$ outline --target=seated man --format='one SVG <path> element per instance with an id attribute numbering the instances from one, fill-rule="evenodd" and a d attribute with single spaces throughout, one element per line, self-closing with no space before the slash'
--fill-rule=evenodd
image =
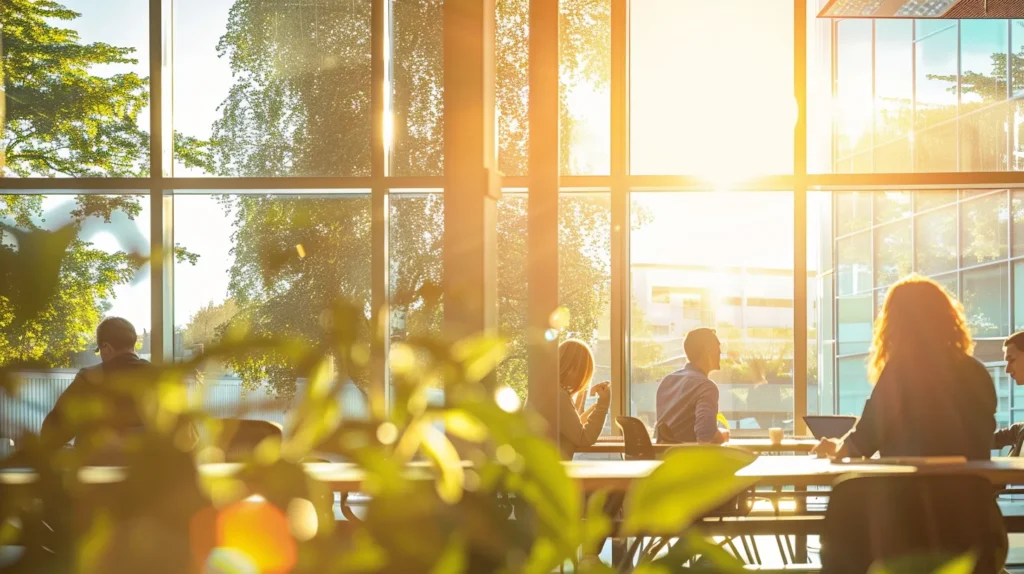
<path id="1" fill-rule="evenodd" d="M 120 440 L 145 426 L 137 409 L 135 397 L 123 388 L 125 384 L 148 383 L 154 375 L 152 364 L 135 354 L 137 335 L 132 324 L 123 318 L 111 317 L 101 322 L 97 329 L 97 352 L 101 358 L 101 364 L 81 369 L 69 387 L 61 394 L 52 410 L 43 421 L 40 437 L 44 442 L 55 446 L 65 444 L 74 439 L 77 447 L 117 449 Z M 197 435 L 195 428 L 189 423 L 187 440 L 194 446 Z"/>
<path id="2" fill-rule="evenodd" d="M 676 442 L 699 442 L 720 444 L 726 440 L 717 427 L 717 416 L 719 412 L 719 388 L 707 377 L 711 372 L 720 369 L 721 344 L 714 330 L 707 328 L 696 328 L 686 335 L 683 346 L 688 362 L 683 369 L 671 373 L 662 380 L 657 391 L 656 403 L 657 423 L 656 428 L 665 429 Z"/>
<path id="3" fill-rule="evenodd" d="M 1007 338 L 1004 343 L 1004 357 L 1006 362 L 1005 371 L 1013 380 L 1016 385 L 1024 384 L 1024 373 L 1017 375 L 1018 371 L 1024 368 L 1024 331 L 1020 331 Z M 1010 456 L 1020 456 L 1024 439 L 1024 422 L 1020 422 L 996 431 L 993 438 L 993 449 L 1001 449 L 1007 446 L 1011 447 Z M 1019 359 L 1022 363 L 1016 363 Z"/>

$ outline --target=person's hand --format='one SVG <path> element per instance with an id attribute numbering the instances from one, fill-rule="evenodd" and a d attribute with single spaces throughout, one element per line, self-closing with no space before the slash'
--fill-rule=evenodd
<path id="1" fill-rule="evenodd" d="M 818 458 L 833 458 L 837 456 L 842 446 L 842 441 L 838 439 L 825 438 L 820 440 L 819 444 L 812 448 L 811 453 L 816 454 Z"/>
<path id="2" fill-rule="evenodd" d="M 606 405 L 610 400 L 610 381 L 605 381 L 591 386 L 590 393 L 591 396 L 598 395 L 598 402 L 604 402 Z"/>
<path id="3" fill-rule="evenodd" d="M 723 443 L 728 442 L 730 438 L 730 430 L 728 429 L 719 429 L 719 432 L 722 438 Z"/>

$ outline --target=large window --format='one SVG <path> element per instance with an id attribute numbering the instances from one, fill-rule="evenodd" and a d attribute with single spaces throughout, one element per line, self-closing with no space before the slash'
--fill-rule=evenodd
<path id="1" fill-rule="evenodd" d="M 964 303 L 982 362 L 998 372 L 1001 339 L 1024 324 L 1024 189 L 1007 171 L 1024 169 L 1024 20 L 814 20 L 810 1 L 806 28 L 786 0 L 561 0 L 558 91 L 541 103 L 560 114 L 558 139 L 560 183 L 558 257 L 560 319 L 555 337 L 584 339 L 595 351 L 598 379 L 613 381 L 613 414 L 633 414 L 654 425 L 654 391 L 663 375 L 685 364 L 681 342 L 686 330 L 699 325 L 717 328 L 724 344 L 721 409 L 737 430 L 755 432 L 777 425 L 799 429 L 804 412 L 858 413 L 870 391 L 864 364 L 879 308 L 892 284 L 912 271 L 933 277 Z M 140 331 L 140 352 L 166 360 L 189 357 L 238 324 L 314 338 L 323 304 L 338 295 L 356 302 L 370 319 L 372 302 L 388 303 L 387 344 L 443 331 L 445 272 L 444 177 L 446 109 L 444 74 L 444 3 L 440 0 L 390 0 L 376 13 L 370 0 L 334 1 L 164 0 L 160 13 L 135 0 L 59 0 L 65 11 L 23 2 L 14 8 L 26 26 L 4 29 L 5 107 L 0 118 L 0 248 L 12 257 L 24 250 L 15 234 L 76 222 L 75 254 L 62 271 L 76 303 L 51 330 L 68 336 L 25 346 L 25 333 L 3 326 L 4 364 L 20 353 L 44 356 L 53 368 L 72 368 L 95 360 L 88 347 L 97 322 L 106 315 L 127 316 Z M 510 351 L 497 376 L 525 396 L 529 369 L 526 341 L 549 326 L 528 325 L 529 104 L 543 97 L 530 93 L 529 1 L 497 0 L 495 18 L 495 148 L 506 194 L 497 204 L 496 312 Z M 291 393 L 295 383 L 269 359 L 246 365 L 214 365 L 205 375 Z M 999 375 L 1000 421 L 1018 420 L 1016 394 Z M 152 243 L 165 279 L 154 286 L 148 256 Z M 795 61 L 794 47 L 807 46 L 807 62 Z M 159 17 L 166 37 L 148 38 Z M 51 179 L 74 176 L 74 191 Z"/>
<path id="2" fill-rule="evenodd" d="M 715 328 L 722 343 L 722 369 L 710 375 L 720 386 L 720 410 L 736 429 L 765 429 L 791 421 L 793 410 L 792 362 L 793 342 L 793 300 L 792 233 L 792 198 L 789 192 L 691 193 L 632 193 L 631 216 L 635 226 L 631 239 L 631 399 L 630 412 L 653 427 L 656 421 L 656 391 L 661 378 L 687 364 L 682 343 L 687 331 L 699 327 Z"/>

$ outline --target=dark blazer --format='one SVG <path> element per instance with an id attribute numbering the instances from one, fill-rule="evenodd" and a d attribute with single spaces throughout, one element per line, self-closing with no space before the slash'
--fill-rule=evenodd
<path id="1" fill-rule="evenodd" d="M 963 456 L 969 459 L 989 459 L 995 426 L 997 400 L 992 380 L 986 368 L 973 357 L 963 357 L 954 364 L 927 372 L 918 365 L 890 362 L 881 374 L 855 428 L 846 437 L 851 456 L 871 456 L 878 451 L 883 456 Z"/>
<path id="2" fill-rule="evenodd" d="M 125 384 L 151 384 L 155 375 L 155 366 L 131 352 L 113 358 L 101 364 L 81 369 L 71 384 L 60 396 L 50 413 L 46 416 L 41 429 L 41 438 L 51 444 L 65 444 L 74 439 L 77 444 L 88 443 L 94 433 L 101 431 L 113 431 L 115 435 L 121 437 L 128 436 L 144 426 L 135 398 L 117 386 Z M 73 409 L 82 408 L 83 402 L 91 399 L 99 399 L 110 408 L 100 416 L 85 420 L 74 416 Z M 192 423 L 188 424 L 193 446 L 198 439 L 198 434 Z"/>
<path id="3" fill-rule="evenodd" d="M 1020 456 L 1024 440 L 1024 422 L 1018 422 L 1005 429 L 1001 429 L 994 432 L 992 449 L 1001 449 L 1010 446 L 1011 450 L 1008 456 Z"/>

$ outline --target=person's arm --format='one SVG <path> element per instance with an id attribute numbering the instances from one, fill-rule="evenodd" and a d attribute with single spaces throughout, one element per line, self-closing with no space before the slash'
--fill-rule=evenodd
<path id="1" fill-rule="evenodd" d="M 880 409 L 880 403 L 884 403 L 887 390 L 890 385 L 886 383 L 884 373 L 879 380 L 865 404 L 862 414 L 854 428 L 841 439 L 823 439 L 814 451 L 821 456 L 828 456 L 836 458 L 855 457 L 871 457 L 880 449 L 882 440 L 881 431 L 882 425 Z"/>
<path id="2" fill-rule="evenodd" d="M 598 407 L 597 403 L 594 403 L 584 411 L 580 415 L 580 419 L 581 423 L 586 424 L 594 411 Z"/>
<path id="3" fill-rule="evenodd" d="M 993 443 L 992 448 L 997 450 L 1007 447 L 1014 447 L 1021 432 L 1024 427 L 1024 422 L 1014 424 L 1007 428 L 998 430 L 993 434 Z"/>
<path id="4" fill-rule="evenodd" d="M 84 379 L 84 372 L 80 371 L 71 384 L 58 398 L 54 406 L 44 419 L 40 432 L 40 438 L 43 443 L 58 446 L 66 444 L 75 438 L 75 433 L 67 423 L 65 415 L 69 403 L 73 403 L 88 383 Z"/>
<path id="5" fill-rule="evenodd" d="M 705 383 L 702 387 L 696 398 L 694 432 L 697 441 L 705 443 L 723 443 L 723 438 L 717 427 L 717 416 L 719 412 L 719 388 L 713 383 Z"/>
<path id="6" fill-rule="evenodd" d="M 571 398 L 564 394 L 559 403 L 558 418 L 560 433 L 563 439 L 577 447 L 589 446 L 594 444 L 599 436 L 604 425 L 610 402 L 610 393 L 603 392 L 598 394 L 597 403 L 591 408 L 590 413 L 585 423 L 577 412 Z"/>

